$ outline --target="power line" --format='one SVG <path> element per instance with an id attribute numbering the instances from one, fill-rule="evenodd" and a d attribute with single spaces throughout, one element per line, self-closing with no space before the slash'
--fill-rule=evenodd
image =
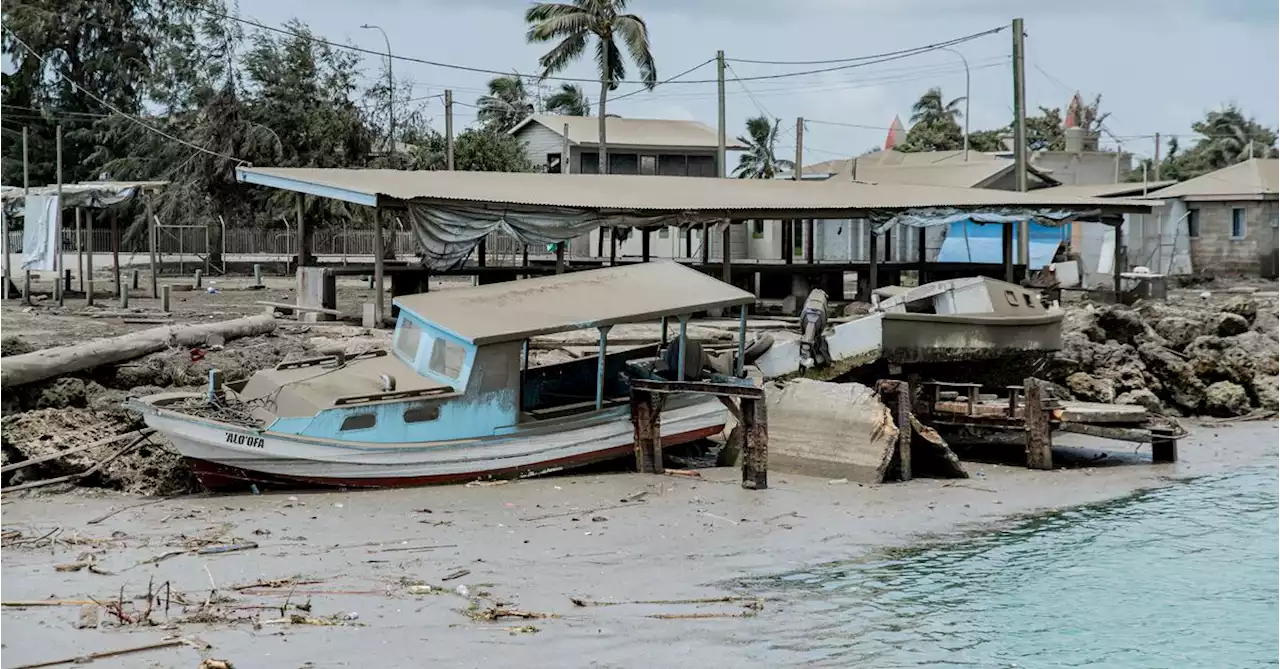
<path id="1" fill-rule="evenodd" d="M 509 72 L 430 60 L 377 51 L 352 45 L 334 42 L 312 35 L 305 35 L 286 29 L 267 25 L 263 23 L 203 7 L 192 7 L 198 11 L 217 17 L 238 22 L 264 30 L 359 53 L 437 67 L 486 74 L 510 76 Z M 886 62 L 941 48 L 972 39 L 971 36 L 920 47 L 914 52 L 884 57 L 877 60 L 871 57 L 867 60 L 832 67 L 741 78 L 745 81 L 770 80 L 804 76 L 865 66 Z M 585 83 L 599 83 L 599 79 L 553 76 L 517 75 L 523 78 L 543 80 Z M 668 81 L 677 84 L 703 84 L 717 82 L 713 79 L 702 80 Z M 614 84 L 641 84 L 647 86 L 648 82 L 640 80 L 618 80 Z M 988 32 L 996 32 L 1002 28 Z"/>
<path id="2" fill-rule="evenodd" d="M 748 96 L 752 102 L 760 110 L 762 114 L 769 118 L 777 118 L 767 110 L 750 91 L 743 82 L 743 80 L 727 61 L 724 66 L 733 74 L 734 79 Z"/>
<path id="3" fill-rule="evenodd" d="M 669 83 L 703 67 L 716 60 L 711 58 L 670 78 L 655 84 L 654 88 L 665 83 Z M 639 94 L 639 93 L 651 90 L 645 86 L 634 91 L 621 95 L 608 102 L 615 102 Z"/>
<path id="4" fill-rule="evenodd" d="M 1007 26 L 1000 26 L 995 28 L 939 43 L 895 51 L 863 56 L 823 60 L 793 61 L 779 61 L 736 59 L 725 59 L 729 61 L 752 64 L 775 65 L 816 65 L 857 62 L 894 56 L 903 57 L 940 49 L 1001 32 Z"/>
<path id="5" fill-rule="evenodd" d="M 48 62 L 46 58 L 38 53 L 10 29 L 9 33 L 15 41 L 41 62 L 44 67 L 48 68 L 61 79 L 72 87 L 73 91 L 78 90 L 116 114 L 122 116 L 140 126 L 166 138 L 214 156 L 234 161 L 241 164 L 248 164 L 244 160 L 212 151 L 188 141 L 169 134 L 152 126 L 133 116 L 121 111 L 89 91 L 79 86 L 68 78 L 59 70 Z"/>

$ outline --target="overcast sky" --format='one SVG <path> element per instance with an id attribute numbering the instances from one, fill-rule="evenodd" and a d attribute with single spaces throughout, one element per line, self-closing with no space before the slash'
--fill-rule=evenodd
<path id="1" fill-rule="evenodd" d="M 1011 117 L 1012 88 L 1010 19 L 1018 15 L 1026 20 L 1027 86 L 1028 104 L 1064 107 L 1077 88 L 1088 98 L 1101 93 L 1109 131 L 1125 139 L 1125 148 L 1143 156 L 1153 152 L 1153 140 L 1129 136 L 1189 134 L 1192 121 L 1230 101 L 1273 128 L 1278 120 L 1277 0 L 631 0 L 630 9 L 647 20 L 660 79 L 672 76 L 713 57 L 719 48 L 730 58 L 762 60 L 823 60 L 894 51 L 1004 26 L 1005 31 L 957 46 L 971 66 L 971 121 L 973 130 L 1004 125 Z M 525 44 L 524 1 L 511 0 L 240 0 L 240 14 L 274 26 L 299 17 L 323 37 L 381 51 L 386 48 L 379 32 L 358 27 L 366 22 L 384 27 L 396 54 L 505 71 L 536 73 L 536 59 L 548 46 Z M 784 120 L 784 147 L 794 147 L 794 118 L 807 117 L 805 162 L 852 154 L 880 144 L 895 113 L 907 121 L 912 103 L 927 87 L 940 85 L 948 98 L 964 95 L 965 72 L 956 53 L 934 52 L 887 63 L 804 77 L 728 84 L 728 124 L 731 135 L 740 134 L 745 118 L 764 112 Z M 715 84 L 666 85 L 609 105 L 608 112 L 634 117 L 695 119 L 714 126 L 716 118 Z M 457 100 L 474 103 L 489 75 L 396 61 L 396 74 L 417 81 L 416 94 L 426 96 L 453 87 Z M 777 66 L 731 62 L 733 72 L 744 78 L 824 66 Z M 569 76 L 593 77 L 589 61 L 571 68 Z M 713 63 L 684 78 L 715 79 Z M 458 120 L 470 123 L 475 110 L 457 108 Z M 854 128 L 821 124 L 819 120 L 872 127 Z M 585 84 L 590 99 L 598 98 L 598 85 Z M 367 60 L 367 75 L 377 75 L 377 63 Z M 438 100 L 432 100 L 434 117 L 443 116 Z M 614 96 L 636 89 L 626 84 Z"/>

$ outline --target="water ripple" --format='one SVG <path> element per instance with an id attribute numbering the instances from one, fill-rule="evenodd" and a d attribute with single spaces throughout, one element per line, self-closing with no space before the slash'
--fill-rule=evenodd
<path id="1" fill-rule="evenodd" d="M 1076 508 L 1027 520 L 1017 526 L 961 542 L 896 552 L 877 561 L 828 565 L 741 584 L 754 592 L 773 590 L 787 601 L 788 616 L 768 636 L 766 651 L 781 662 L 811 666 L 970 668 L 1051 667 L 1274 667 L 1280 650 L 1278 590 L 1280 586 L 1280 496 L 1277 492 L 1277 467 L 1273 465 L 1200 479 L 1098 505 Z"/>

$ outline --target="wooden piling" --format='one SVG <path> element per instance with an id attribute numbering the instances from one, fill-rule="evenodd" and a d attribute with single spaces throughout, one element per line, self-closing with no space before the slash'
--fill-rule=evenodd
<path id="1" fill-rule="evenodd" d="M 161 287 L 161 310 L 166 313 L 170 312 L 171 285 L 166 284 Z"/>
<path id="2" fill-rule="evenodd" d="M 633 389 L 631 391 L 631 412 L 634 428 L 634 445 L 637 471 L 641 473 L 660 473 L 664 471 L 662 464 L 662 452 L 660 430 L 660 414 L 654 404 L 654 395 L 650 391 Z"/>
<path id="3" fill-rule="evenodd" d="M 259 264 L 253 264 L 253 272 L 255 284 L 253 284 L 257 287 L 263 287 L 263 279 L 261 265 Z"/>
<path id="4" fill-rule="evenodd" d="M 140 272 L 137 268 L 133 268 L 131 272 L 131 288 L 135 290 L 139 289 L 140 285 Z"/>
<path id="5" fill-rule="evenodd" d="M 739 399 L 743 425 L 744 441 L 742 459 L 742 487 L 746 489 L 763 490 L 768 488 L 768 443 L 767 410 L 765 401 L 743 397 Z"/>
<path id="6" fill-rule="evenodd" d="M 129 290 L 122 286 L 120 291 L 119 298 L 119 307 L 122 309 L 127 309 L 129 306 Z"/>
<path id="7" fill-rule="evenodd" d="M 1172 430 L 1165 428 L 1154 428 L 1151 430 L 1152 438 L 1152 462 L 1163 463 L 1177 462 L 1178 457 L 1177 440 L 1173 438 Z"/>
<path id="8" fill-rule="evenodd" d="M 1050 429 L 1050 413 L 1045 407 L 1048 390 L 1043 382 L 1034 378 L 1029 378 L 1024 381 L 1025 393 L 1024 418 L 1026 438 L 1026 447 L 1027 467 L 1033 469 L 1049 470 L 1053 468 L 1051 448 L 1052 444 Z"/>
<path id="9" fill-rule="evenodd" d="M 202 287 L 202 270 L 198 269 L 194 271 L 194 288 L 199 289 Z"/>
<path id="10" fill-rule="evenodd" d="M 912 401 L 910 386 L 906 381 L 896 380 L 882 380 L 877 383 L 877 392 L 882 402 L 889 407 L 898 430 L 898 439 L 897 448 L 900 465 L 900 480 L 909 482 L 913 477 L 911 462 L 911 449 L 912 427 L 911 423 Z"/>

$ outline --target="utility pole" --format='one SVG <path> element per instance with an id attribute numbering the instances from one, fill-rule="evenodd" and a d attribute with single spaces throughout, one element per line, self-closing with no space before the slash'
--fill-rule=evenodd
<path id="1" fill-rule="evenodd" d="M 385 30 L 375 25 L 365 24 L 360 27 L 366 29 L 375 29 L 382 33 L 387 48 L 388 70 L 388 146 L 387 151 L 389 156 L 395 153 L 395 140 L 394 128 L 395 124 L 394 115 L 394 107 L 395 89 L 392 68 L 393 59 L 391 47 Z"/>
<path id="2" fill-rule="evenodd" d="M 29 178 L 28 128 L 24 126 L 22 136 L 23 181 L 24 197 L 24 206 L 30 195 Z M 31 276 L 30 270 L 24 270 L 24 282 L 22 299 L 24 304 L 29 305 L 32 303 L 30 294 Z M 24 216 L 24 234 L 26 223 Z"/>
<path id="3" fill-rule="evenodd" d="M 717 156 L 719 175 L 722 179 L 727 176 L 726 163 L 726 109 L 725 86 L 725 58 L 723 50 L 718 50 L 716 55 L 717 67 L 718 115 L 718 133 Z M 708 243 L 704 238 L 703 243 Z"/>
<path id="4" fill-rule="evenodd" d="M 62 188 L 63 184 L 62 175 L 62 127 L 59 123 L 56 127 L 56 189 L 58 202 L 53 223 L 55 244 L 54 267 L 54 295 L 60 307 L 65 304 L 65 298 L 62 273 L 63 269 L 62 254 Z"/>
<path id="5" fill-rule="evenodd" d="M 454 157 L 453 122 L 453 98 L 451 89 L 446 89 L 444 93 L 445 117 L 446 150 L 447 170 L 453 171 L 455 162 Z"/>
<path id="6" fill-rule="evenodd" d="M 1014 136 L 1015 188 L 1018 192 L 1025 192 L 1027 188 L 1027 170 L 1028 164 L 1025 115 L 1025 60 L 1023 19 L 1015 17 L 1012 21 L 1012 52 L 1014 87 L 1013 99 L 1014 105 L 1014 115 L 1013 132 Z M 1023 219 L 1018 222 L 1017 262 L 1025 267 L 1029 264 L 1029 220 Z M 1006 276 L 1006 281 L 1012 281 L 1012 277 Z"/>
<path id="7" fill-rule="evenodd" d="M 1158 131 L 1154 136 L 1153 180 L 1160 181 L 1161 157 L 1161 136 Z"/>

